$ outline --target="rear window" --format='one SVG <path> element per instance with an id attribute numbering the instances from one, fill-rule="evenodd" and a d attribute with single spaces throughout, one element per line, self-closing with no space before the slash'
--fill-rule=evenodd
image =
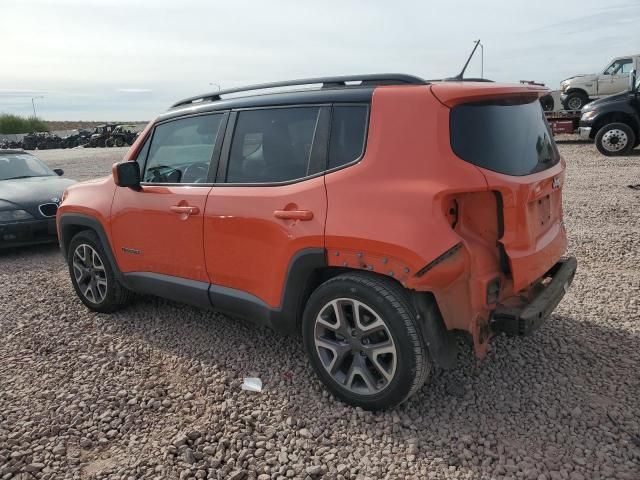
<path id="1" fill-rule="evenodd" d="M 328 169 L 332 169 L 352 162 L 358 159 L 362 156 L 364 149 L 366 134 L 368 114 L 368 108 L 365 106 L 358 105 L 356 106 L 334 106 L 332 118 L 330 138 Z"/>
<path id="2" fill-rule="evenodd" d="M 454 107 L 450 113 L 451 146 L 455 154 L 462 159 L 480 167 L 500 173 L 517 176 L 527 175 L 547 169 L 558 163 L 559 154 L 540 104 L 537 100 L 525 101 L 518 99 L 503 100 L 462 104 Z"/>

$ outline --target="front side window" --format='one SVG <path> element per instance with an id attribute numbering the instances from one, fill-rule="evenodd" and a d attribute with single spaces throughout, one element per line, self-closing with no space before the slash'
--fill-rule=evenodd
<path id="1" fill-rule="evenodd" d="M 450 138 L 453 151 L 459 158 L 483 168 L 508 175 L 520 176 L 534 173 L 550 168 L 559 162 L 560 157 L 548 124 L 545 118 L 539 101 L 535 100 L 526 101 L 515 98 L 510 99 L 462 104 L 452 108 L 450 115 Z"/>
<path id="2" fill-rule="evenodd" d="M 140 153 L 146 155 L 146 163 L 142 182 L 157 183 L 206 183 L 212 158 L 214 148 L 223 118 L 223 114 L 213 114 L 190 117 L 172 121 L 156 126 L 148 148 L 144 146 Z M 140 164 L 141 154 L 138 158 Z"/>
<path id="3" fill-rule="evenodd" d="M 620 59 L 613 62 L 605 71 L 605 75 L 612 75 L 625 74 L 630 73 L 633 68 L 633 63 L 631 57 L 626 59 Z"/>
<path id="4" fill-rule="evenodd" d="M 362 104 L 357 106 L 336 106 L 333 108 L 330 137 L 328 169 L 335 168 L 352 162 L 360 158 L 363 154 L 366 136 L 368 113 L 368 108 Z"/>
<path id="5" fill-rule="evenodd" d="M 291 107 L 243 111 L 238 114 L 230 151 L 226 182 L 231 183 L 269 183 L 290 181 L 306 177 L 314 173 L 310 164 L 315 135 L 320 111 L 320 107 Z"/>

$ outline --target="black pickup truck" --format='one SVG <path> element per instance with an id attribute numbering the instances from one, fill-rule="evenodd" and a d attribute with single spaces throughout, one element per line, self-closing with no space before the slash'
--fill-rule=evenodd
<path id="1" fill-rule="evenodd" d="M 631 75 L 629 90 L 624 92 L 603 98 L 590 103 L 583 107 L 579 125 L 579 133 L 581 137 L 595 140 L 596 146 L 601 153 L 607 156 L 625 155 L 640 144 L 640 80 L 636 79 L 635 70 Z"/>

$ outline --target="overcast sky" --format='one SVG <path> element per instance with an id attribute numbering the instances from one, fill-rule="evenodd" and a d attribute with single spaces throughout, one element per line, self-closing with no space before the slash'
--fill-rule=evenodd
<path id="1" fill-rule="evenodd" d="M 412 1 L 342 0 L 307 1 L 303 0 L 232 0 L 1 0 L 0 112 L 32 114 L 31 97 L 43 95 L 35 100 L 38 115 L 49 120 L 148 120 L 180 98 L 217 89 L 209 83 L 218 83 L 224 88 L 251 83 L 315 76 L 381 72 L 402 72 L 429 78 L 452 76 L 459 71 L 477 37 L 484 43 L 484 76 L 499 81 L 538 80 L 554 88 L 569 75 L 599 71 L 611 57 L 640 52 L 640 0 L 537 0 L 451 0 L 447 2 Z M 470 64 L 467 75 L 480 76 L 480 55 Z"/>

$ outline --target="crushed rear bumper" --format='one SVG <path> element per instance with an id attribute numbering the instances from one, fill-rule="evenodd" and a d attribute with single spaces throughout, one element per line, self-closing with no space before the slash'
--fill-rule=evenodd
<path id="1" fill-rule="evenodd" d="M 502 332 L 512 335 L 524 336 L 529 335 L 539 328 L 563 298 L 574 278 L 577 267 L 577 261 L 575 257 L 567 257 L 562 259 L 551 268 L 543 277 L 543 282 L 536 288 L 536 292 L 525 304 L 515 305 L 500 305 L 493 311 L 491 319 L 491 329 L 495 332 Z"/>

